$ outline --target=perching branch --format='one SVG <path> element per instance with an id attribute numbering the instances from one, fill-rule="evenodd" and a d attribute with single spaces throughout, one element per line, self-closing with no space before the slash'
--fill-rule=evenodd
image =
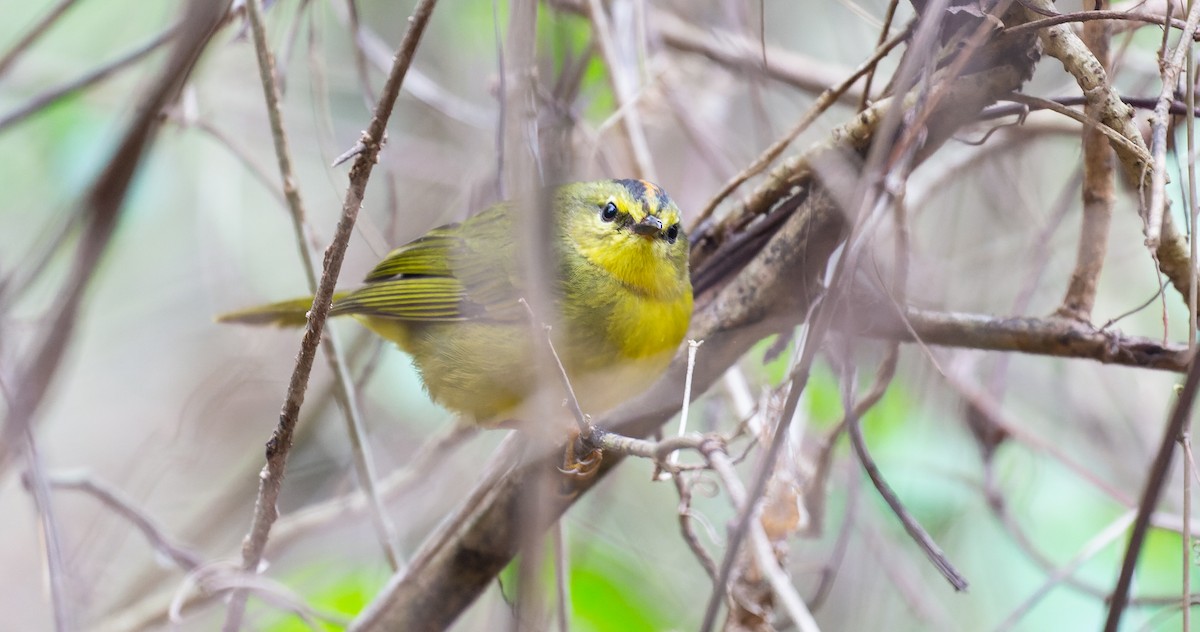
<path id="1" fill-rule="evenodd" d="M 830 140 L 786 162 L 751 195 L 753 201 L 732 210 L 730 228 L 741 225 L 745 218 L 772 212 L 751 234 L 735 229 L 712 237 L 709 247 L 741 260 L 735 269 L 724 268 L 722 257 L 696 257 L 694 279 L 712 274 L 714 265 L 728 273 L 713 275 L 699 299 L 688 337 L 706 341 L 694 375 L 694 393 L 703 393 L 755 340 L 795 325 L 818 288 L 817 279 L 843 235 L 846 220 L 831 197 L 823 193 L 808 164 L 857 154 L 870 145 L 880 114 L 898 101 L 885 98 L 833 133 Z M 516 519 L 527 484 L 538 480 L 561 461 L 561 453 L 556 449 L 530 456 L 461 507 L 460 515 L 428 538 L 404 573 L 396 575 L 354 622 L 353 630 L 437 629 L 446 628 L 512 558 L 521 539 Z M 988 104 L 1019 86 L 1029 69 L 1019 61 L 953 79 L 940 101 L 926 148 L 935 147 Z M 627 436 L 645 436 L 677 411 L 677 403 L 662 401 L 661 392 L 682 392 L 685 363 L 678 356 L 664 378 L 645 395 L 598 420 L 597 425 Z M 545 521 L 523 527 L 542 530 L 620 461 L 605 458 L 597 476 L 572 488 L 569 498 L 546 498 Z"/>

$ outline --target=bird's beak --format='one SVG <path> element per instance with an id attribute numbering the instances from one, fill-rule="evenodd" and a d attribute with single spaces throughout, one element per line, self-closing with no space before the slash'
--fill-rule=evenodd
<path id="1" fill-rule="evenodd" d="M 639 222 L 632 225 L 633 232 L 642 236 L 652 236 L 661 232 L 663 228 L 662 220 L 655 216 L 651 215 L 647 215 L 644 219 Z"/>

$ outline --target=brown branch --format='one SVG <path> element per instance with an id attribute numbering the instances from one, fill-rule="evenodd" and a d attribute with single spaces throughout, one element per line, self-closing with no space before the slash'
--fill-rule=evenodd
<path id="1" fill-rule="evenodd" d="M 699 298 L 688 337 L 706 341 L 695 370 L 694 393 L 702 393 L 755 342 L 765 336 L 791 327 L 806 314 L 819 277 L 845 230 L 845 216 L 815 179 L 809 164 L 861 153 L 871 144 L 880 113 L 898 101 L 886 99 L 876 103 L 810 151 L 789 160 L 752 194 L 761 206 L 748 203 L 733 209 L 731 229 L 773 207 L 768 228 L 757 230 L 752 239 L 738 242 L 739 231 L 731 230 L 710 244 L 739 262 L 737 267 L 714 275 L 708 266 L 722 266 L 721 257 L 694 258 L 694 278 L 708 275 L 713 281 Z M 621 460 L 605 458 L 596 478 L 572 484 L 569 498 L 546 497 L 537 522 L 520 519 L 528 490 L 561 463 L 561 447 L 533 454 L 521 465 L 484 487 L 461 507 L 458 517 L 428 537 L 405 572 L 394 577 L 353 624 L 352 630 L 445 629 L 512 558 L 529 531 L 540 532 Z M 957 78 L 939 102 L 926 145 L 918 160 L 975 117 L 980 109 L 1019 86 L 1028 72 L 1029 58 L 1004 56 L 999 67 Z M 678 404 L 660 396 L 665 392 L 682 392 L 685 364 L 678 356 L 662 380 L 645 394 L 598 420 L 596 424 L 627 436 L 646 436 L 678 410 Z M 736 242 L 745 250 L 725 250 Z"/>
<path id="2" fill-rule="evenodd" d="M 246 8 L 280 176 L 309 290 L 315 295 L 318 290 L 313 254 L 309 244 L 313 232 L 306 219 L 307 215 L 294 174 L 288 140 L 282 117 L 280 91 L 276 80 L 273 56 L 270 51 L 262 18 L 261 0 L 246 0 Z M 366 433 L 353 384 L 343 359 L 340 342 L 334 331 L 330 330 L 325 336 L 322 347 L 328 365 L 334 376 L 335 396 L 344 414 L 358 482 L 363 489 L 371 509 L 370 517 L 386 559 L 393 571 L 400 569 L 400 561 L 394 528 L 388 518 L 376 491 L 374 466 L 369 449 L 365 445 Z"/>
<path id="3" fill-rule="evenodd" d="M 1039 37 L 1045 53 L 1059 60 L 1079 85 L 1101 124 L 1115 130 L 1137 149 L 1133 152 L 1123 143 L 1114 143 L 1113 147 L 1127 178 L 1138 184 L 1137 188 L 1141 190 L 1150 185 L 1151 163 L 1143 157 L 1150 153 L 1134 119 L 1131 108 L 1122 102 L 1111 85 L 1103 67 L 1083 42 L 1068 26 L 1060 24 L 1039 30 Z M 1167 213 L 1161 216 L 1160 236 L 1154 245 L 1154 253 L 1163 272 L 1182 296 L 1188 297 L 1195 279 L 1186 238 L 1182 236 Z M 1031 21 L 1038 19 L 1043 11 L 1054 11 L 1053 4 L 1048 0 L 1022 0 Z"/>
<path id="4" fill-rule="evenodd" d="M 1115 200 L 1115 161 L 1113 151 L 1103 133 L 1095 127 L 1085 126 L 1082 133 L 1082 143 L 1084 158 L 1082 195 L 1083 199 L 1082 225 L 1075 266 L 1064 298 L 1057 314 L 1084 322 L 1090 322 L 1107 248 L 1107 244 Z M 1107 73 L 1112 67 L 1110 48 L 1111 24 L 1106 21 L 1088 21 L 1083 28 L 1083 41 L 1092 51 Z M 1094 105 L 1089 103 L 1085 108 L 1085 114 L 1091 121 L 1099 118 Z M 1107 8 L 1107 0 L 1098 0 L 1097 9 Z"/>
<path id="5" fill-rule="evenodd" d="M 1117 583 L 1113 592 L 1105 625 L 1105 632 L 1117 632 L 1123 612 L 1129 600 L 1129 592 L 1137 562 L 1150 525 L 1151 517 L 1164 486 L 1181 432 L 1190 418 L 1197 391 L 1200 386 L 1200 363 L 1193 358 L 1188 369 L 1186 380 L 1168 420 L 1155 458 L 1151 465 L 1139 503 L 1137 513 L 1125 553 Z"/>
<path id="6" fill-rule="evenodd" d="M 1103 363 L 1181 372 L 1187 368 L 1188 353 L 1185 345 L 1164 345 L 1160 340 L 1123 334 L 1112 330 L 1102 330 L 1068 319 L 1025 317 L 1003 317 L 981 314 L 933 311 L 908 308 L 902 318 L 880 312 L 873 315 L 863 314 L 861 303 L 859 308 L 849 310 L 851 317 L 838 319 L 841 325 L 852 333 L 873 337 L 895 339 L 911 342 L 919 339 L 923 344 L 1096 360 Z"/>
<path id="7" fill-rule="evenodd" d="M 272 526 L 278 516 L 277 502 L 295 429 L 318 345 L 321 339 L 350 236 L 365 194 L 365 189 L 384 141 L 387 122 L 393 110 L 405 75 L 411 63 L 422 34 L 431 16 L 436 0 L 422 0 L 415 8 L 369 126 L 359 139 L 364 149 L 358 155 L 350 170 L 348 187 L 333 242 L 326 252 L 324 270 L 308 316 L 300 350 L 280 414 L 279 423 L 266 447 L 266 464 L 260 477 L 260 484 L 252 524 L 243 544 L 242 569 L 247 572 L 257 572 Z M 246 602 L 246 592 L 238 591 L 232 596 L 224 627 L 228 631 L 239 629 Z"/>
<path id="8" fill-rule="evenodd" d="M 1169 23 L 1173 28 L 1182 29 L 1186 28 L 1184 21 L 1176 18 L 1167 18 L 1161 15 L 1132 11 L 1110 10 L 1096 10 L 1052 15 L 1044 18 L 1031 21 L 1024 24 L 1005 29 L 1005 34 L 1010 35 L 1029 32 L 1063 24 L 1079 22 L 1085 22 L 1085 32 L 1090 24 L 1096 21 L 1102 21 L 1102 28 L 1111 29 L 1110 20 L 1137 22 L 1164 26 Z"/>
<path id="9" fill-rule="evenodd" d="M 882 398 L 895 373 L 898 357 L 898 348 L 893 344 L 879 369 L 871 391 L 855 404 L 851 399 L 852 393 L 849 381 L 844 381 L 842 388 L 846 415 L 845 422 L 855 454 L 878 492 L 901 523 L 905 530 L 934 566 L 957 591 L 966 591 L 968 582 L 948 559 L 932 538 L 906 508 L 887 482 L 869 452 L 862 432 L 861 417 Z"/>

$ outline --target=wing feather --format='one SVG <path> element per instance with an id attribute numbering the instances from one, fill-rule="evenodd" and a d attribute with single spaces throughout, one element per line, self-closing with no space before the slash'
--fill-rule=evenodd
<path id="1" fill-rule="evenodd" d="M 417 322 L 448 322 L 470 320 L 510 320 L 519 317 L 517 299 L 520 294 L 511 234 L 511 223 L 505 206 L 496 206 L 464 222 L 436 228 L 423 237 L 394 250 L 367 275 L 364 285 L 335 302 L 332 314 L 352 314 Z"/>

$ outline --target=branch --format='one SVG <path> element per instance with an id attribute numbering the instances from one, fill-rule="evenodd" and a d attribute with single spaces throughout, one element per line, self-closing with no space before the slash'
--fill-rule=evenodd
<path id="1" fill-rule="evenodd" d="M 280 91 L 276 81 L 273 56 L 270 51 L 262 18 L 261 0 L 247 0 L 246 5 L 251 32 L 284 194 L 289 211 L 309 290 L 314 296 L 319 290 L 309 241 L 312 231 L 306 219 L 306 212 L 295 177 L 280 105 Z M 340 343 L 332 330 L 325 335 L 323 347 L 325 357 L 334 377 L 335 394 L 344 414 L 358 482 L 370 504 L 370 516 L 385 556 L 393 571 L 400 569 L 400 561 L 394 528 L 388 519 L 376 490 L 374 466 L 369 449 L 364 445 L 366 433 L 357 401 L 354 387 L 346 368 Z"/>
<path id="2" fill-rule="evenodd" d="M 1105 625 L 1105 632 L 1117 632 L 1124 609 L 1128 602 L 1134 570 L 1150 525 L 1152 515 L 1167 477 L 1179 437 L 1190 417 L 1200 383 L 1200 364 L 1193 356 L 1185 382 L 1166 425 L 1158 451 L 1152 464 L 1138 506 L 1137 513 L 1126 550 L 1118 580 L 1113 592 Z"/>
<path id="3" fill-rule="evenodd" d="M 1101 329 L 1069 319 L 1025 317 L 1010 317 L 954 312 L 942 312 L 908 308 L 902 316 L 883 314 L 866 314 L 862 303 L 856 308 L 849 309 L 853 314 L 837 320 L 846 331 L 859 335 L 935 345 L 1095 360 L 1103 363 L 1181 372 L 1188 366 L 1188 352 L 1185 345 L 1164 344 L 1153 339 Z"/>
<path id="4" fill-rule="evenodd" d="M 384 141 L 387 122 L 392 112 L 406 73 L 411 63 L 421 36 L 430 18 L 436 0 L 422 0 L 415 9 L 370 124 L 359 140 L 363 148 L 350 169 L 349 184 L 333 241 L 326 253 L 324 270 L 310 310 L 299 353 L 280 414 L 279 423 L 266 447 L 266 464 L 260 476 L 260 484 L 251 527 L 243 543 L 242 569 L 249 573 L 257 573 L 271 528 L 278 516 L 277 502 L 295 429 L 318 345 L 321 339 L 349 239 L 365 194 L 365 189 Z M 241 589 L 233 594 L 224 627 L 228 631 L 239 629 L 248 594 Z"/>
<path id="5" fill-rule="evenodd" d="M 1082 144 L 1084 157 L 1082 197 L 1083 201 L 1082 224 L 1075 267 L 1058 314 L 1076 319 L 1082 322 L 1090 322 L 1107 248 L 1107 244 L 1115 200 L 1115 162 L 1113 152 L 1101 129 L 1091 126 L 1085 126 L 1082 133 Z M 1089 21 L 1083 27 L 1083 39 L 1107 73 L 1112 67 L 1110 48 L 1111 24 L 1104 21 Z M 1085 114 L 1090 121 L 1098 118 L 1094 104 L 1085 106 Z M 1108 0 L 1097 0 L 1097 9 L 1106 8 Z"/>
<path id="6" fill-rule="evenodd" d="M 77 0 L 59 0 L 36 24 L 29 28 L 17 43 L 5 54 L 0 59 L 0 77 L 4 74 L 15 60 L 51 27 L 69 9 L 74 5 Z"/>
<path id="7" fill-rule="evenodd" d="M 140 101 L 138 112 L 104 169 L 96 178 L 76 212 L 83 222 L 81 242 L 77 248 L 68 278 L 57 292 L 59 297 L 50 310 L 44 336 L 29 346 L 24 356 L 30 359 L 18 372 L 12 388 L 13 397 L 0 432 L 0 474 L 6 469 L 16 447 L 22 445 L 22 438 L 30 427 L 56 374 L 74 331 L 84 294 L 112 237 L 130 184 L 139 169 L 142 156 L 152 143 L 162 123 L 160 111 L 177 97 L 197 60 L 225 16 L 229 2 L 206 2 L 195 0 L 187 5 L 180 30 L 171 32 L 177 37 L 173 53 Z"/>
<path id="8" fill-rule="evenodd" d="M 168 29 L 141 46 L 110 62 L 99 67 L 77 79 L 36 96 L 24 105 L 0 118 L 0 132 L 47 108 L 62 99 L 87 88 L 107 78 L 115 72 L 123 69 L 139 61 L 152 53 L 178 35 L 181 27 L 176 26 Z"/>
<path id="9" fill-rule="evenodd" d="M 875 126 L 887 108 L 909 106 L 908 96 L 880 100 L 809 151 L 786 161 L 753 194 L 750 201 L 733 209 L 728 230 L 707 240 L 705 257 L 693 254 L 694 284 L 699 276 L 711 280 L 699 297 L 688 337 L 705 340 L 704 352 L 695 366 L 694 393 L 702 393 L 758 339 L 794 326 L 802 318 L 819 287 L 817 280 L 844 234 L 846 217 L 814 177 L 813 162 L 843 161 L 846 156 L 861 155 L 874 139 Z M 459 515 L 428 538 L 403 574 L 395 576 L 355 621 L 351 630 L 446 629 L 514 556 L 522 539 L 531 530 L 540 532 L 621 461 L 605 458 L 596 477 L 573 484 L 565 498 L 548 497 L 535 525 L 521 520 L 520 513 L 527 490 L 561 462 L 561 446 L 530 454 L 520 466 L 489 482 L 461 506 Z M 994 100 L 1020 86 L 1032 60 L 1026 56 L 996 56 L 1001 66 L 951 80 L 930 120 L 930 134 L 918 161 Z M 660 394 L 683 391 L 685 361 L 678 356 L 662 379 L 645 394 L 598 420 L 597 425 L 627 436 L 646 436 L 678 411 L 678 404 Z M 769 210 L 773 211 L 750 232 L 738 230 Z M 715 252 L 727 254 L 737 267 L 729 267 Z"/>
<path id="10" fill-rule="evenodd" d="M 1151 163 L 1144 158 L 1149 152 L 1129 106 L 1123 103 L 1113 88 L 1102 65 L 1069 26 L 1059 24 L 1037 31 L 1046 54 L 1056 58 L 1075 79 L 1100 123 L 1116 131 L 1136 147 L 1136 151 L 1130 151 L 1125 143 L 1114 143 L 1113 147 L 1128 179 L 1137 184 L 1138 191 L 1150 186 Z M 1163 272 L 1182 296 L 1188 297 L 1195 279 L 1187 242 L 1174 225 L 1169 214 L 1163 214 L 1158 239 L 1151 245 Z M 1054 12 L 1053 4 L 1048 0 L 1022 0 L 1027 16 L 1032 21 L 1040 18 L 1044 12 Z"/>
<path id="11" fill-rule="evenodd" d="M 1162 71 L 1162 88 L 1154 112 L 1154 117 L 1151 128 L 1153 161 L 1153 169 L 1150 181 L 1150 198 L 1146 224 L 1146 244 L 1152 248 L 1157 248 L 1163 228 L 1162 224 L 1166 199 L 1166 173 L 1167 127 L 1170 118 L 1168 108 L 1177 89 L 1178 76 L 1182 68 L 1185 54 L 1190 54 L 1192 41 L 1200 24 L 1200 3 L 1191 2 L 1187 21 L 1181 37 L 1169 61 L 1164 59 L 1165 66 Z M 1188 90 L 1195 90 L 1190 85 Z"/>

